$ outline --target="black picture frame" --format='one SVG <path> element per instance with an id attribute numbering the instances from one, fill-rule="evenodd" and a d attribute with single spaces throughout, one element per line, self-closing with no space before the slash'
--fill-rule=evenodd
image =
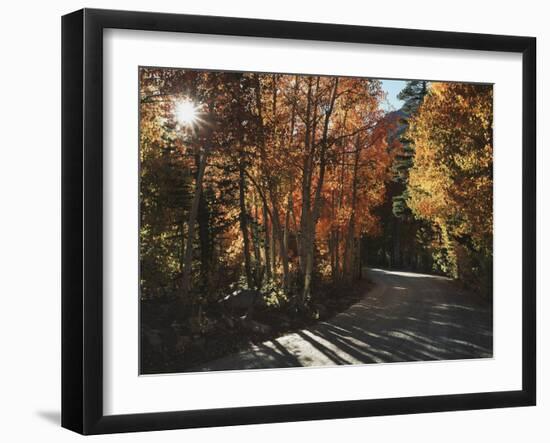
<path id="1" fill-rule="evenodd" d="M 525 37 L 293 22 L 221 17 L 84 9 L 63 16 L 62 21 L 62 426 L 83 434 L 94 434 L 339 418 L 536 405 L 536 98 L 536 38 Z M 122 415 L 103 415 L 102 277 L 103 257 L 103 147 L 103 30 L 107 28 L 309 40 L 507 52 L 522 54 L 523 77 L 522 118 L 523 198 L 522 231 L 522 388 L 516 391 L 492 392 L 298 404 L 289 404 Z"/>

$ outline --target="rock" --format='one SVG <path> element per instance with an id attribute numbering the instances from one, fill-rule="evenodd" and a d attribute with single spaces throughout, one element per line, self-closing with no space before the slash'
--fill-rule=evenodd
<path id="1" fill-rule="evenodd" d="M 314 306 L 314 310 L 315 310 L 317 314 L 317 318 L 321 320 L 324 319 L 326 319 L 328 315 L 328 310 L 324 305 L 320 304 L 315 304 Z"/>
<path id="2" fill-rule="evenodd" d="M 288 329 L 291 327 L 292 323 L 290 317 L 285 314 L 279 314 L 275 321 L 281 329 Z"/>
<path id="3" fill-rule="evenodd" d="M 243 289 L 241 290 L 237 290 L 230 294 L 225 297 L 222 301 L 223 305 L 228 309 L 233 310 L 250 310 L 254 306 L 263 304 L 263 298 L 260 292 L 255 290 L 247 289 Z"/>
<path id="4" fill-rule="evenodd" d="M 255 323 L 254 326 L 257 331 L 264 334 L 268 334 L 271 333 L 272 329 L 270 326 L 257 322 L 253 322 Z"/>
<path id="5" fill-rule="evenodd" d="M 246 329 L 256 333 L 265 334 L 267 334 L 271 332 L 272 328 L 269 326 L 261 323 L 254 320 L 247 319 L 243 319 L 242 321 L 241 319 L 242 326 Z"/>

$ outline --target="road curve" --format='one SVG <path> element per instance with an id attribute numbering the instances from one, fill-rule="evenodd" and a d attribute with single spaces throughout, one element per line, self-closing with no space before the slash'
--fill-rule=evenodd
<path id="1" fill-rule="evenodd" d="M 254 369 L 306 366 L 316 366 L 459 359 L 492 357 L 492 310 L 490 304 L 469 293 L 459 290 L 448 278 L 432 275 L 376 269 L 368 269 L 368 276 L 376 285 L 362 299 L 347 310 L 328 320 L 306 329 L 255 345 L 239 353 L 221 358 L 197 367 L 193 371 Z"/>

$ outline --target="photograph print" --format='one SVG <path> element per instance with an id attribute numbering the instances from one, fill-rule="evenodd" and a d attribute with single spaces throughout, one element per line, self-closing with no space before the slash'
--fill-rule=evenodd
<path id="1" fill-rule="evenodd" d="M 310 367 L 493 358 L 493 85 L 411 79 L 402 80 L 284 73 L 237 72 L 158 67 L 139 67 L 139 234 L 140 374 L 156 374 L 230 370 Z"/>

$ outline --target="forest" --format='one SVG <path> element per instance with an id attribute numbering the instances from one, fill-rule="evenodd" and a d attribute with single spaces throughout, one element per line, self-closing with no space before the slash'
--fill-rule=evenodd
<path id="1" fill-rule="evenodd" d="M 492 85 L 409 80 L 398 95 L 404 106 L 390 111 L 383 106 L 386 96 L 380 80 L 365 78 L 208 71 L 145 67 L 139 68 L 140 247 L 141 373 L 185 371 L 206 361 L 240 350 L 249 343 L 266 339 L 327 319 L 350 306 L 374 286 L 368 275 L 368 268 L 396 269 L 446 276 L 483 299 L 492 299 Z"/>

